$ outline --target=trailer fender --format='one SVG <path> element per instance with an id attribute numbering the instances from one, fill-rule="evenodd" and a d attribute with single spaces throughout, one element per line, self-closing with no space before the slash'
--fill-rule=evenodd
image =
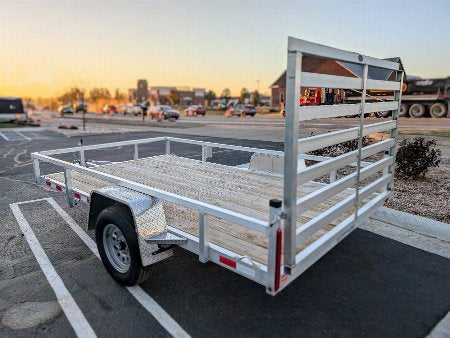
<path id="1" fill-rule="evenodd" d="M 157 244 L 151 244 L 146 242 L 144 238 L 150 236 L 154 236 L 167 231 L 167 225 L 162 202 L 157 198 L 137 192 L 127 188 L 116 186 L 111 186 L 94 190 L 91 195 L 91 200 L 89 214 L 88 229 L 91 230 L 95 229 L 96 220 L 100 212 L 106 208 L 116 205 L 124 207 L 132 218 L 138 239 L 141 259 L 143 266 L 149 265 L 168 257 L 172 256 L 172 250 L 161 251 Z"/>

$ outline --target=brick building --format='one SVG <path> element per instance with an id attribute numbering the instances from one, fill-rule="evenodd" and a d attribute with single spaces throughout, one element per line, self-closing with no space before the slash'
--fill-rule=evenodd
<path id="1" fill-rule="evenodd" d="M 303 56 L 302 61 L 302 72 L 307 72 L 331 75 L 362 78 L 363 68 L 361 65 L 327 59 L 322 59 L 309 56 Z M 281 107 L 282 102 L 284 104 L 286 92 L 286 71 L 284 71 L 274 83 L 270 86 L 271 92 L 271 107 Z M 378 80 L 393 80 L 394 74 L 393 72 L 385 69 L 370 67 L 368 73 L 368 78 Z M 386 60 L 392 61 L 400 63 L 400 69 L 404 70 L 403 65 L 400 58 L 396 57 L 397 58 L 387 58 Z M 302 93 L 303 91 L 305 88 L 302 88 Z"/>
<path id="2" fill-rule="evenodd" d="M 323 59 L 318 58 L 309 56 L 304 56 L 302 59 L 302 71 L 305 72 L 319 73 L 323 74 L 343 76 L 352 77 L 357 77 L 357 75 L 351 70 L 346 67 L 341 63 L 335 60 Z M 270 86 L 271 90 L 271 103 L 272 107 L 280 107 L 285 100 L 286 90 L 286 71 L 284 71 L 274 83 Z"/>

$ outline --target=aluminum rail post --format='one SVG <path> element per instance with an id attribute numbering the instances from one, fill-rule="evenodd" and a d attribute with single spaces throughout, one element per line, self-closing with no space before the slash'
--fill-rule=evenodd
<path id="1" fill-rule="evenodd" d="M 39 184 L 41 183 L 41 178 L 40 169 L 39 160 L 37 159 L 33 159 L 33 166 L 34 170 L 35 178 L 36 183 Z"/>
<path id="2" fill-rule="evenodd" d="M 285 130 L 284 153 L 284 184 L 283 207 L 286 217 L 283 222 L 284 230 L 284 264 L 287 274 L 295 265 L 296 247 L 296 243 L 297 185 L 298 147 L 299 121 L 300 81 L 302 62 L 302 54 L 298 52 L 288 50 L 286 81 L 286 96 L 285 103 L 286 113 Z"/>
<path id="3" fill-rule="evenodd" d="M 268 252 L 267 277 L 267 286 L 266 290 L 269 294 L 273 295 L 280 289 L 281 265 L 282 235 L 281 225 L 282 201 L 277 199 L 271 199 L 269 203 L 270 209 L 269 215 Z"/>
<path id="4" fill-rule="evenodd" d="M 169 155 L 171 150 L 170 145 L 170 140 L 165 139 L 167 140 L 165 142 L 165 146 L 166 150 L 165 151 L 167 155 Z"/>
<path id="5" fill-rule="evenodd" d="M 85 157 L 85 150 L 83 149 L 79 151 L 80 155 L 80 165 L 82 166 L 86 166 Z"/>
<path id="6" fill-rule="evenodd" d="M 368 65 L 364 64 L 363 76 L 362 83 L 362 87 L 363 87 L 361 100 L 360 107 L 360 122 L 358 134 L 358 144 L 357 161 L 356 178 L 355 201 L 355 221 L 358 217 L 358 211 L 360 202 L 359 199 L 360 182 L 361 160 L 361 153 L 363 137 L 363 126 L 365 110 L 365 106 L 367 86 L 368 70 Z"/>
<path id="7" fill-rule="evenodd" d="M 205 263 L 209 261 L 209 221 L 208 223 L 209 218 L 207 214 L 203 213 L 199 213 L 199 260 L 200 262 Z"/>
<path id="8" fill-rule="evenodd" d="M 75 206 L 75 203 L 72 188 L 72 183 L 70 169 L 66 168 L 65 168 L 64 172 L 64 176 L 66 191 L 66 195 L 68 203 L 71 208 Z"/>
<path id="9" fill-rule="evenodd" d="M 134 145 L 134 160 L 138 160 L 139 156 L 138 149 L 138 145 L 136 142 Z"/>

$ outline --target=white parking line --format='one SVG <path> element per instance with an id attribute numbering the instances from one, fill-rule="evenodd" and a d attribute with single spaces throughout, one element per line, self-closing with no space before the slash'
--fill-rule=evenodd
<path id="1" fill-rule="evenodd" d="M 55 294 L 58 301 L 67 318 L 78 337 L 96 337 L 95 333 L 64 284 L 62 280 L 55 270 L 42 247 L 20 209 L 18 204 L 9 204 L 22 232 L 30 247 L 39 265 L 46 277 Z"/>
<path id="2" fill-rule="evenodd" d="M 9 138 L 7 136 L 0 132 L 0 135 L 4 140 L 9 141 Z"/>
<path id="3" fill-rule="evenodd" d="M 149 296 L 140 286 L 136 285 L 137 286 L 127 287 L 127 289 L 134 297 L 160 324 L 163 327 L 174 337 L 191 337 L 151 296 Z M 96 244 L 92 239 L 58 204 L 53 198 L 46 198 L 45 200 L 52 206 L 78 236 L 85 243 L 98 259 L 100 259 Z"/>
<path id="4" fill-rule="evenodd" d="M 30 140 L 32 139 L 27 136 L 23 134 L 22 133 L 15 130 L 14 132 L 20 136 L 28 140 Z"/>

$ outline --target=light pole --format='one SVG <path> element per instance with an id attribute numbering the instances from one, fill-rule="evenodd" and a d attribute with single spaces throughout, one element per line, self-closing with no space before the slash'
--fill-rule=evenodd
<path id="1" fill-rule="evenodd" d="M 257 84 L 257 90 L 259 93 L 259 84 L 260 80 L 256 80 Z"/>

